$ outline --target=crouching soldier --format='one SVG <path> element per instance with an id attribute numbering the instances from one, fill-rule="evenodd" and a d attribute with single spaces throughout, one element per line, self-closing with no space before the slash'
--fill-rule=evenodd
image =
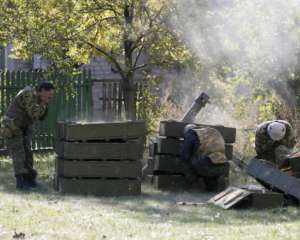
<path id="1" fill-rule="evenodd" d="M 33 155 L 31 151 L 31 128 L 33 123 L 38 120 L 42 120 L 46 117 L 48 109 L 48 104 L 54 93 L 54 86 L 50 83 L 44 82 L 39 84 L 36 88 L 26 87 L 19 92 L 9 106 L 5 115 L 1 120 L 1 126 L 0 133 L 4 138 L 6 142 L 8 152 L 13 162 L 13 166 L 16 179 L 16 189 L 25 190 L 37 186 L 36 181 L 37 172 L 33 167 Z"/>
<path id="2" fill-rule="evenodd" d="M 263 123 L 258 126 L 256 130 L 255 143 L 255 149 L 257 154 L 257 158 L 272 162 L 279 168 L 281 168 L 285 165 L 287 157 L 291 153 L 296 142 L 294 132 L 291 125 L 287 121 L 279 120 L 269 121 Z"/>
<path id="3" fill-rule="evenodd" d="M 203 178 L 205 185 L 207 191 L 212 191 L 218 189 L 218 178 L 226 174 L 226 166 L 228 171 L 228 165 L 226 164 L 227 160 L 225 154 L 225 143 L 223 138 L 221 134 L 215 129 L 210 127 L 200 128 L 196 128 L 196 125 L 190 124 L 185 127 L 184 132 L 184 141 L 181 156 L 181 160 L 183 164 L 185 175 L 191 184 L 198 182 L 198 178 Z"/>

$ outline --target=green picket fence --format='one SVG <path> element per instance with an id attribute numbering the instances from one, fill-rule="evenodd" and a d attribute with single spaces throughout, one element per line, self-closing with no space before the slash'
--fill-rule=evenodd
<path id="1" fill-rule="evenodd" d="M 33 127 L 32 148 L 35 150 L 51 149 L 53 147 L 56 123 L 59 120 L 82 120 L 92 118 L 92 83 L 90 71 L 84 70 L 81 73 L 71 77 L 49 74 L 46 72 L 40 72 L 32 71 L 28 72 L 16 71 L 10 72 L 6 71 L 0 73 L 0 117 L 5 113 L 8 106 L 14 98 L 18 91 L 27 86 L 35 86 L 38 82 L 48 80 L 46 81 L 54 82 L 56 86 L 56 93 L 54 98 L 49 105 L 48 117 L 43 121 L 37 122 Z"/>

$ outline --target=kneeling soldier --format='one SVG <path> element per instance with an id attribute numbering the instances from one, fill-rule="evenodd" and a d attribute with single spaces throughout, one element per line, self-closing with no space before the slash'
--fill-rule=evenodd
<path id="1" fill-rule="evenodd" d="M 215 129 L 210 127 L 200 128 L 196 128 L 196 125 L 190 124 L 185 127 L 184 132 L 184 140 L 183 147 L 181 155 L 181 160 L 183 164 L 185 175 L 190 182 L 193 183 L 197 182 L 199 178 L 203 178 L 204 182 L 206 186 L 206 190 L 211 191 L 215 190 L 218 186 L 218 181 L 219 177 L 224 175 L 225 171 L 224 164 L 227 160 L 225 154 L 225 142 L 221 134 Z"/>
<path id="2" fill-rule="evenodd" d="M 257 158 L 266 160 L 271 162 L 275 164 L 280 169 L 285 163 L 285 161 L 290 153 L 291 153 L 296 142 L 294 132 L 291 125 L 287 121 L 279 120 L 274 121 L 268 121 L 263 123 L 258 126 L 256 130 L 255 143 L 255 149 L 257 154 Z"/>
<path id="3" fill-rule="evenodd" d="M 36 187 L 36 180 L 37 173 L 33 166 L 33 156 L 30 143 L 31 141 L 31 128 L 33 123 L 38 120 L 42 120 L 46 117 L 48 109 L 48 104 L 54 93 L 54 86 L 51 83 L 45 82 L 39 84 L 35 89 L 28 86 L 21 90 L 9 106 L 5 115 L 1 120 L 1 126 L 0 133 L 5 139 L 8 152 L 13 161 L 13 165 L 16 179 L 16 189 L 27 189 L 31 187 Z"/>

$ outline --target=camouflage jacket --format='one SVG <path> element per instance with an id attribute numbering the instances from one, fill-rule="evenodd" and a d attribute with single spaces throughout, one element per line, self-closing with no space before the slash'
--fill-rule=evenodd
<path id="1" fill-rule="evenodd" d="M 264 159 L 272 162 L 278 165 L 282 164 L 281 163 L 291 151 L 294 146 L 296 142 L 294 133 L 292 128 L 290 124 L 286 121 L 280 120 L 275 121 L 282 123 L 286 126 L 286 133 L 283 139 L 279 141 L 275 141 L 270 138 L 267 129 L 268 127 L 273 121 L 264 122 L 257 127 L 255 137 L 255 148 L 258 158 Z"/>
<path id="2" fill-rule="evenodd" d="M 27 86 L 18 93 L 15 98 L 9 106 L 7 111 L 5 115 L 1 120 L 1 125 L 2 135 L 5 137 L 12 137 L 10 136 L 21 134 L 29 128 L 35 121 L 43 119 L 47 114 L 48 106 L 41 103 L 39 99 L 34 93 L 34 89 L 28 86 Z"/>
<path id="3" fill-rule="evenodd" d="M 208 127 L 204 127 L 206 128 L 194 129 L 193 130 L 197 135 L 199 139 L 200 145 L 199 144 L 198 155 L 201 156 L 206 156 L 210 158 L 212 162 L 216 164 L 221 163 L 223 163 L 227 161 L 225 154 L 225 142 L 222 136 L 216 129 Z"/>

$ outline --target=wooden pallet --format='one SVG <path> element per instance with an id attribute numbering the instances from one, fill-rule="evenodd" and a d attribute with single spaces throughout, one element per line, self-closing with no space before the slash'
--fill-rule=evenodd
<path id="1" fill-rule="evenodd" d="M 184 128 L 188 123 L 172 121 L 162 121 L 160 124 L 159 135 L 162 136 L 170 137 L 175 138 L 183 138 L 183 132 Z M 222 126 L 206 125 L 200 124 L 196 124 L 197 126 L 202 127 L 211 127 L 217 129 L 222 135 L 226 143 L 231 144 L 235 142 L 236 136 L 236 129 Z"/>
<path id="2" fill-rule="evenodd" d="M 56 158 L 56 174 L 61 177 L 62 176 L 68 178 L 72 177 L 89 178 L 141 178 L 141 162 L 139 161 L 98 161 L 72 160 L 68 160 Z"/>
<path id="3" fill-rule="evenodd" d="M 60 193 L 67 194 L 81 194 L 85 195 L 106 196 L 120 196 L 137 195 L 141 194 L 141 184 L 140 180 L 136 179 L 80 179 L 58 178 L 58 189 Z"/>
<path id="4" fill-rule="evenodd" d="M 143 155 L 143 144 L 138 141 L 130 141 L 121 143 L 107 142 L 71 142 L 57 141 L 55 145 L 55 150 L 57 154 L 60 158 L 69 159 L 95 159 L 99 160 L 100 159 L 104 160 L 108 159 L 113 160 L 141 160 Z"/>
<path id="5" fill-rule="evenodd" d="M 71 141 L 78 141 L 99 140 L 128 139 L 133 139 L 145 137 L 146 133 L 146 129 L 145 122 L 141 121 L 130 121 L 126 122 L 103 123 L 99 122 L 86 123 L 76 122 L 57 122 L 57 131 L 56 138 L 60 140 Z"/>

